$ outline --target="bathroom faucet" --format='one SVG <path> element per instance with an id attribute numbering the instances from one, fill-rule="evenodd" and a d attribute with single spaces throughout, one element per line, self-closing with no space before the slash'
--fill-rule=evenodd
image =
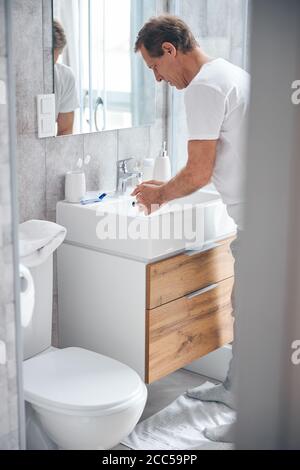
<path id="1" fill-rule="evenodd" d="M 117 178 L 116 193 L 119 194 L 123 194 L 126 192 L 127 186 L 127 182 L 128 182 L 134 178 L 141 178 L 143 175 L 143 173 L 139 171 L 128 172 L 127 163 L 132 160 L 134 160 L 134 158 L 133 157 L 117 161 Z"/>

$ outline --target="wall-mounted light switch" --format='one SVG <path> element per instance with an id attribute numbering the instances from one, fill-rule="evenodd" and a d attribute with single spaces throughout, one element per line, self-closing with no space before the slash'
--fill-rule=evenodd
<path id="1" fill-rule="evenodd" d="M 4 341 L 0 340 L 0 365 L 5 365 L 6 363 L 6 343 L 5 345 Z"/>
<path id="2" fill-rule="evenodd" d="M 42 109 L 41 110 L 42 114 L 51 114 L 52 110 L 52 95 L 50 98 L 46 97 L 44 97 L 41 101 L 41 105 Z"/>
<path id="3" fill-rule="evenodd" d="M 55 94 L 46 94 L 44 95 L 37 95 L 37 107 L 38 129 L 38 134 L 39 138 L 55 136 L 56 132 L 56 128 L 55 99 Z"/>

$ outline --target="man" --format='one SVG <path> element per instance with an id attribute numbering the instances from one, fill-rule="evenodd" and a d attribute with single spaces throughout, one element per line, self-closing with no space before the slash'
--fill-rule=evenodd
<path id="1" fill-rule="evenodd" d="M 237 239 L 230 245 L 236 261 L 236 254 L 243 227 L 243 154 L 242 150 L 250 88 L 250 78 L 247 72 L 223 59 L 209 57 L 201 48 L 187 25 L 179 18 L 167 14 L 149 20 L 139 32 L 135 47 L 135 52 L 140 52 L 146 64 L 153 72 L 158 82 L 165 81 L 179 90 L 185 90 L 185 104 L 188 129 L 188 160 L 186 165 L 176 176 L 166 183 L 155 181 L 144 182 L 137 187 L 132 194 L 136 196 L 137 202 L 146 208 L 148 214 L 160 205 L 172 200 L 192 193 L 212 181 L 215 185 L 227 207 L 228 212 L 237 224 Z M 189 396 L 205 401 L 218 401 L 235 409 L 235 377 L 236 361 L 233 346 L 233 356 L 225 382 L 205 390 L 199 388 L 188 392 Z M 234 426 L 226 425 L 206 430 L 206 436 L 214 441 L 233 442 L 234 434 Z M 234 326 L 236 338 L 238 324 L 235 318 Z M 238 267 L 235 261 L 235 274 Z"/>
<path id="2" fill-rule="evenodd" d="M 75 109 L 79 107 L 74 74 L 71 68 L 63 64 L 57 62 L 59 57 L 62 53 L 67 43 L 65 32 L 61 24 L 57 20 L 53 20 L 53 36 L 54 58 L 54 76 L 55 92 L 56 110 L 57 132 L 57 136 L 72 134 L 73 130 Z"/>

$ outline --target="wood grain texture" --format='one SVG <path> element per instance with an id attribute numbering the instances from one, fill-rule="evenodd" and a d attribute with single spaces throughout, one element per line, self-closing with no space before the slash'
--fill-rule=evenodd
<path id="1" fill-rule="evenodd" d="M 226 344 L 230 343 L 233 339 L 233 323 L 231 301 L 231 294 L 234 278 L 232 277 L 221 282 L 213 289 L 190 298 L 188 295 L 146 312 L 146 373 L 145 378 L 147 383 L 151 383 L 188 364 L 206 354 Z"/>
<path id="2" fill-rule="evenodd" d="M 203 252 L 196 253 L 191 256 L 185 253 L 147 265 L 147 286 L 146 309 L 152 309 L 179 298 L 189 293 L 233 276 L 233 258 L 230 249 L 230 244 L 233 238 L 229 238 L 220 242 L 220 246 Z"/>

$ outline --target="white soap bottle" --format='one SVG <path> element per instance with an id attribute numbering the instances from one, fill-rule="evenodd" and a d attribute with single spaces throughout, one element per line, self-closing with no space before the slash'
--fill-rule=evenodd
<path id="1" fill-rule="evenodd" d="M 158 156 L 155 161 L 153 174 L 153 178 L 156 180 L 165 182 L 170 180 L 171 178 L 171 166 L 169 157 L 167 153 L 166 144 L 166 142 L 164 142 L 162 151 L 161 156 Z"/>

